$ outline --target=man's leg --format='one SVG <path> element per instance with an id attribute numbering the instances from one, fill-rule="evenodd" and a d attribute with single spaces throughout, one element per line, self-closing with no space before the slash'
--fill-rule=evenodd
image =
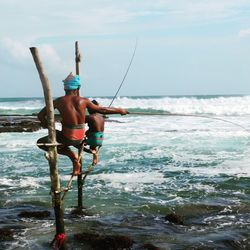
<path id="1" fill-rule="evenodd" d="M 39 138 L 37 141 L 38 146 L 37 144 L 37 146 L 41 149 L 45 151 L 48 151 L 48 147 L 44 145 L 44 146 L 38 144 L 43 144 L 48 143 L 48 136 L 44 136 L 46 137 Z"/>
<path id="2" fill-rule="evenodd" d="M 69 146 L 61 145 L 63 146 L 58 146 L 57 149 L 58 153 L 62 155 L 68 156 L 71 160 L 73 164 L 73 175 L 79 175 L 80 173 L 80 168 L 81 164 L 78 161 L 78 155 L 69 148 Z M 37 144 L 48 143 L 48 136 L 46 136 L 39 139 L 38 138 Z M 56 130 L 58 131 L 56 131 L 57 142 L 62 143 L 63 143 L 63 140 L 61 135 L 61 131 Z M 37 146 L 41 149 L 45 151 L 48 151 L 48 147 L 46 146 Z"/>
<path id="3" fill-rule="evenodd" d="M 93 158 L 92 165 L 96 165 L 98 162 L 98 153 L 96 149 L 96 147 L 90 146 L 91 153 L 93 154 Z"/>
<path id="4" fill-rule="evenodd" d="M 69 143 L 63 135 L 62 136 L 62 131 L 58 131 L 57 129 L 56 133 L 57 141 L 63 144 L 63 146 L 59 146 L 57 147 L 58 151 L 59 154 L 67 156 L 71 159 L 73 166 L 73 175 L 79 175 L 80 173 L 80 169 L 81 165 L 79 161 L 78 160 L 78 154 L 71 150 L 69 146 L 70 145 L 72 145 L 70 141 Z"/>
<path id="5" fill-rule="evenodd" d="M 84 147 L 84 150 L 85 152 L 93 154 L 93 158 L 92 165 L 96 165 L 98 162 L 98 154 L 96 149 L 95 146 L 90 146 L 90 148 L 89 149 Z"/>
<path id="6" fill-rule="evenodd" d="M 58 146 L 58 153 L 62 155 L 68 156 L 71 160 L 73 164 L 73 173 L 71 174 L 75 175 L 79 175 L 80 173 L 80 169 L 81 165 L 79 161 L 78 163 L 78 155 L 67 146 Z"/>

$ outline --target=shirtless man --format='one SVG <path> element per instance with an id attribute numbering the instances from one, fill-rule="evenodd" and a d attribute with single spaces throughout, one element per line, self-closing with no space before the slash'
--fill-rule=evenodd
<path id="1" fill-rule="evenodd" d="M 86 131 L 86 135 L 87 139 L 86 140 L 86 144 L 89 145 L 89 149 L 85 148 L 84 147 L 84 151 L 88 152 L 93 154 L 93 160 L 92 165 L 96 165 L 98 162 L 98 156 L 97 147 L 103 146 L 102 145 L 104 138 L 104 123 L 105 121 L 103 116 L 99 114 L 95 111 L 89 109 L 89 114 L 90 115 L 86 116 L 85 122 L 88 124 L 89 129 Z M 99 104 L 96 100 L 92 100 L 92 103 L 99 106 Z"/>
<path id="2" fill-rule="evenodd" d="M 89 99 L 80 97 L 79 94 L 80 82 L 80 78 L 78 75 L 74 76 L 71 72 L 68 77 L 63 81 L 64 83 L 65 96 L 60 97 L 54 100 L 54 108 L 58 110 L 61 116 L 62 130 L 60 131 L 57 130 L 56 133 L 57 142 L 64 144 L 59 146 L 58 147 L 58 153 L 64 155 L 68 156 L 71 160 L 73 164 L 73 175 L 80 175 L 80 167 L 81 165 L 78 161 L 78 155 L 68 146 L 74 146 L 79 148 L 81 144 L 85 137 L 85 112 L 86 108 L 89 110 L 103 114 L 119 114 L 124 115 L 129 114 L 127 110 L 120 108 L 113 108 L 103 107 L 93 104 Z M 38 119 L 40 120 L 42 127 L 47 128 L 46 107 L 44 107 L 38 114 Z M 44 143 L 48 142 L 48 136 L 41 138 L 36 143 Z M 40 146 L 38 147 L 44 150 L 48 150 L 46 146 Z"/>

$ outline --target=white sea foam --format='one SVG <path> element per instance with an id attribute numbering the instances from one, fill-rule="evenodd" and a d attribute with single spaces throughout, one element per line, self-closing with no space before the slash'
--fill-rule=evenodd
<path id="1" fill-rule="evenodd" d="M 96 175 L 91 176 L 87 177 L 91 180 L 99 181 L 101 180 L 105 182 L 105 186 L 116 189 L 121 189 L 127 192 L 134 191 L 143 191 L 145 185 L 160 185 L 164 183 L 165 181 L 164 176 L 162 173 L 152 172 L 139 172 L 135 173 L 104 173 Z"/>
<path id="2" fill-rule="evenodd" d="M 211 156 L 206 158 L 206 157 L 201 155 L 200 163 L 202 164 L 202 162 L 207 163 L 207 165 L 203 166 L 192 166 L 192 163 L 197 164 L 192 158 L 186 158 L 184 161 L 183 155 L 181 159 L 179 159 L 180 165 L 174 166 L 169 167 L 169 172 L 183 172 L 187 171 L 189 172 L 194 176 L 199 177 L 197 176 L 204 177 L 213 177 L 222 175 L 224 176 L 245 177 L 250 177 L 250 161 L 248 158 L 231 160 L 227 160 L 225 156 L 225 158 L 222 163 L 219 163 L 219 159 L 215 159 L 215 158 L 212 154 Z M 218 161 L 218 165 L 212 166 L 207 166 L 209 165 L 209 161 L 211 161 L 210 165 L 214 161 Z M 189 164 L 185 166 L 182 165 L 181 162 L 185 162 L 185 163 L 189 162 Z"/>
<path id="3" fill-rule="evenodd" d="M 153 184 L 162 184 L 164 181 L 164 176 L 162 173 L 158 173 L 146 172 L 148 173 L 142 172 L 138 172 L 134 173 L 104 173 L 96 175 L 91 178 L 95 179 L 104 180 L 109 182 L 118 183 L 124 183 L 129 184 L 127 183 L 133 184 L 144 183 L 144 184 L 148 183 Z"/>
<path id="4" fill-rule="evenodd" d="M 202 114 L 225 115 L 250 115 L 250 96 L 236 96 L 234 97 L 218 97 L 208 98 L 186 97 L 172 97 L 150 98 L 133 98 L 125 97 L 117 98 L 112 106 L 122 107 L 130 109 L 147 109 L 167 111 L 172 113 L 193 114 Z M 110 99 L 106 98 L 96 98 L 103 106 L 110 104 Z"/>
<path id="5" fill-rule="evenodd" d="M 119 97 L 115 99 L 113 106 L 119 107 L 123 107 L 129 109 L 146 109 L 167 111 L 172 113 L 193 114 L 201 114 L 224 115 L 250 115 L 250 96 L 224 96 L 212 97 L 208 98 L 204 96 L 205 97 L 151 97 L 140 97 L 136 98 L 126 97 Z M 25 100 L 0 102 L 0 110 L 6 111 L 8 110 L 12 111 L 25 110 L 37 110 L 41 109 L 44 105 L 43 99 L 28 99 L 30 100 L 23 99 Z M 111 99 L 109 98 L 95 98 L 104 106 L 109 106 Z"/>
<path id="6" fill-rule="evenodd" d="M 38 182 L 36 177 L 24 177 L 20 179 L 16 180 L 14 180 L 10 178 L 2 177 L 4 178 L 0 178 L 0 181 L 1 185 L 6 186 L 13 187 L 28 188 L 26 187 L 35 188 L 39 188 L 40 186 Z"/>
<path id="7" fill-rule="evenodd" d="M 24 99 L 25 100 L 13 101 L 0 102 L 0 110 L 24 110 L 41 109 L 44 105 L 44 101 L 41 99 L 32 99 L 28 100 Z"/>

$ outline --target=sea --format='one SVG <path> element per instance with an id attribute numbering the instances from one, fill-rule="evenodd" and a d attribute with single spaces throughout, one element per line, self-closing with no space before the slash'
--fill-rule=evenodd
<path id="1" fill-rule="evenodd" d="M 131 249 L 169 249 L 250 249 L 250 96 L 230 96 L 215 95 L 211 96 L 124 96 L 116 98 L 112 106 L 125 108 L 132 113 L 124 116 L 109 115 L 105 124 L 105 139 L 100 152 L 100 162 L 85 179 L 83 190 L 83 203 L 86 215 L 75 215 L 71 213 L 77 205 L 77 180 L 73 179 L 72 188 L 64 198 L 65 228 L 69 249 L 92 249 L 91 247 L 75 240 L 74 235 L 81 233 L 90 233 L 102 235 L 123 235 L 131 237 L 134 243 Z M 37 139 L 48 134 L 46 128 L 34 132 L 0 133 L 0 229 L 11 229 L 14 235 L 12 240 L 0 240 L 0 249 L 52 249 L 49 245 L 55 234 L 55 226 L 54 213 L 50 191 L 51 184 L 48 164 L 43 151 L 37 148 L 36 143 Z M 0 115 L 7 114 L 12 115 L 16 114 L 23 115 L 37 113 L 44 105 L 44 98 L 0 98 Z M 66 186 L 72 171 L 72 164 L 67 157 L 60 155 L 58 159 L 61 187 Z M 22 211 L 51 211 L 49 218 L 41 219 L 19 217 Z M 102 106 L 109 106 L 113 97 L 88 97 L 91 99 L 95 98 Z M 83 156 L 83 168 L 85 169 L 91 164 L 92 156 L 86 152 Z M 170 214 L 177 216 L 182 221 L 175 222 L 168 219 Z M 60 130 L 60 124 L 55 125 Z"/>

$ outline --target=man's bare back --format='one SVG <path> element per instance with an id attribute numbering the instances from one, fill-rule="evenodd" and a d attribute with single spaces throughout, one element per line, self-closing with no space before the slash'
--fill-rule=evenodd
<path id="1" fill-rule="evenodd" d="M 54 107 L 59 111 L 62 118 L 62 124 L 69 125 L 85 124 L 85 111 L 88 105 L 88 99 L 73 95 L 66 95 L 55 100 L 54 103 Z"/>

